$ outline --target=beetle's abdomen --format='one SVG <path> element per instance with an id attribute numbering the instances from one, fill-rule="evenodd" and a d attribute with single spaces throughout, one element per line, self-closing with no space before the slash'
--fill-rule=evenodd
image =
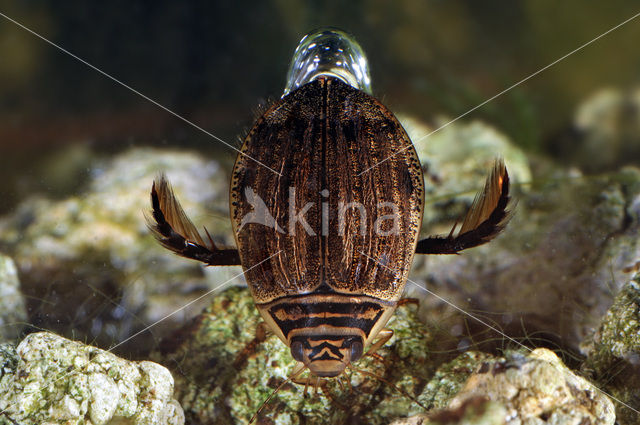
<path id="1" fill-rule="evenodd" d="M 385 301 L 396 301 L 401 295 L 414 251 L 422 216 L 423 192 L 422 171 L 411 142 L 394 116 L 374 98 L 335 79 L 320 78 L 292 92 L 269 109 L 251 130 L 235 165 L 231 188 L 231 213 L 238 247 L 248 284 L 258 305 L 285 297 L 312 293 L 322 286 L 324 292 L 369 296 Z M 258 164 L 252 158 L 272 168 L 276 173 Z"/>

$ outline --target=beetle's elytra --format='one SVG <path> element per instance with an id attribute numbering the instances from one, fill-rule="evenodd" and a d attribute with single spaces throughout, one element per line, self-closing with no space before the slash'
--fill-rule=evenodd
<path id="1" fill-rule="evenodd" d="M 435 236 L 418 241 L 424 202 L 423 173 L 413 145 L 395 116 L 375 98 L 345 82 L 333 72 L 313 76 L 270 107 L 256 122 L 246 138 L 233 170 L 230 191 L 230 211 L 237 249 L 218 249 L 210 237 L 205 240 L 186 216 L 164 177 L 154 182 L 151 194 L 154 222 L 149 224 L 163 246 L 181 255 L 212 265 L 242 265 L 256 305 L 268 327 L 291 349 L 291 355 L 317 377 L 335 377 L 369 350 L 373 352 L 391 336 L 390 331 L 381 332 L 397 306 L 402 294 L 414 254 L 451 254 L 489 241 L 501 231 L 508 220 L 509 180 L 503 161 L 497 161 L 487 180 L 484 190 L 476 198 L 457 235 Z"/>
<path id="2" fill-rule="evenodd" d="M 246 277 L 257 305 L 265 321 L 291 349 L 294 358 L 306 364 L 316 376 L 337 376 L 350 361 L 357 360 L 391 315 L 401 295 L 413 256 L 422 218 L 424 196 L 422 171 L 415 151 L 408 137 L 394 116 L 374 98 L 334 78 L 324 77 L 315 80 L 292 92 L 281 102 L 269 109 L 255 125 L 246 139 L 242 150 L 250 156 L 238 156 L 231 181 L 231 214 L 242 264 L 256 264 L 281 249 L 278 257 L 247 271 Z M 284 234 L 262 225 L 239 228 L 241 220 L 253 210 L 243 193 L 246 187 L 252 188 L 265 202 L 268 210 L 278 223 L 290 223 Z M 324 204 L 330 206 L 324 233 L 322 208 L 309 208 L 304 217 L 314 236 L 298 221 L 293 228 L 291 214 L 310 202 L 320 207 Z M 381 222 L 380 218 L 391 213 L 391 208 L 379 207 L 386 204 L 393 205 L 400 211 L 398 223 Z M 363 175 L 365 170 L 398 151 L 402 152 Z M 256 167 L 254 157 L 282 174 L 278 175 L 263 167 Z M 349 204 L 362 206 L 367 214 L 356 208 L 344 209 Z M 398 230 L 383 228 L 397 223 Z M 334 209 L 343 205 L 343 215 Z"/>

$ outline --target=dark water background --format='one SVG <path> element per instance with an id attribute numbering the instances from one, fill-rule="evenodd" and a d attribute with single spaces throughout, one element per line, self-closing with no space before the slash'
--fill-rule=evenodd
<path id="1" fill-rule="evenodd" d="M 301 35 L 319 26 L 334 25 L 354 34 L 369 56 L 374 91 L 393 111 L 408 113 L 427 121 L 437 114 L 459 115 L 637 13 L 640 5 L 631 1 L 586 2 L 576 1 L 397 1 L 310 2 L 277 0 L 248 3 L 232 2 L 113 1 L 106 3 L 71 1 L 0 1 L 0 11 L 234 145 L 251 122 L 256 105 L 281 95 L 288 62 Z M 53 173 L 69 159 L 58 156 L 68 145 L 79 144 L 109 155 L 134 145 L 184 146 L 234 158 L 236 153 L 1 17 L 0 28 L 0 213 L 8 213 L 24 197 L 37 191 L 60 197 L 82 186 L 82 174 L 59 179 Z M 568 127 L 577 105 L 596 90 L 609 86 L 625 89 L 637 85 L 640 79 L 640 19 L 631 22 L 469 115 L 468 119 L 483 119 L 497 127 L 530 153 L 550 155 L 561 161 L 570 161 L 556 136 Z"/>

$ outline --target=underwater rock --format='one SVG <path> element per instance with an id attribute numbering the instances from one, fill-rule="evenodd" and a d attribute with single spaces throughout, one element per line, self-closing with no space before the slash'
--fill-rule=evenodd
<path id="1" fill-rule="evenodd" d="M 0 381 L 0 408 L 4 413 L 3 417 L 13 424 L 72 424 L 103 425 L 119 419 L 126 419 L 128 424 L 143 425 L 184 425 L 184 415 L 180 406 L 173 398 L 173 379 L 166 368 L 148 361 L 132 362 L 124 360 L 106 351 L 63 338 L 47 331 L 28 335 L 17 347 L 6 344 L 0 346 L 0 362 L 3 366 Z"/>
<path id="2" fill-rule="evenodd" d="M 316 390 L 309 388 L 305 397 L 305 386 L 285 382 L 296 363 L 292 358 L 289 349 L 274 335 L 259 327 L 261 320 L 247 288 L 230 288 L 215 297 L 213 304 L 190 324 L 161 345 L 161 351 L 152 356 L 171 368 L 176 384 L 176 397 L 184 409 L 187 423 L 212 424 L 246 423 L 279 385 L 284 385 L 259 414 L 257 423 L 318 424 L 347 424 L 354 423 L 385 424 L 396 418 L 425 411 L 408 397 L 380 380 L 357 371 L 362 370 L 375 374 L 410 394 L 419 394 L 443 358 L 450 358 L 450 353 L 434 352 L 435 346 L 441 347 L 447 344 L 435 330 L 429 330 L 416 318 L 416 305 L 406 305 L 399 308 L 387 326 L 395 332 L 392 339 L 378 352 L 382 357 L 382 362 L 367 356 L 355 363 L 354 370 L 348 372 L 340 379 L 329 379 L 325 388 Z"/>
<path id="3" fill-rule="evenodd" d="M 525 183 L 531 181 L 531 173 L 525 153 L 513 144 L 507 137 L 491 126 L 479 121 L 473 121 L 469 123 L 455 122 L 434 133 L 434 129 L 444 125 L 448 120 L 444 118 L 437 119 L 432 128 L 408 116 L 400 115 L 398 118 L 415 145 L 425 176 L 425 206 L 423 222 L 423 231 L 433 231 L 433 227 L 443 223 L 450 227 L 452 221 L 463 217 L 472 203 L 476 193 L 480 190 L 495 160 L 502 157 L 505 161 L 512 182 L 516 184 Z"/>
<path id="4" fill-rule="evenodd" d="M 0 254 L 0 342 L 10 340 L 18 337 L 27 320 L 27 315 L 25 302 L 20 290 L 20 284 L 16 267 L 12 259 Z"/>
<path id="5" fill-rule="evenodd" d="M 91 177 L 84 192 L 77 196 L 58 201 L 37 197 L 24 201 L 13 215 L 0 219 L 0 247 L 13 256 L 19 269 L 24 293 L 29 301 L 30 322 L 36 327 L 42 326 L 74 338 L 91 340 L 102 346 L 110 346 L 152 323 L 172 313 L 214 286 L 241 272 L 239 268 L 212 268 L 206 271 L 198 264 L 180 259 L 163 249 L 153 238 L 145 223 L 143 212 L 150 210 L 149 193 L 153 179 L 161 171 L 168 175 L 185 208 L 197 221 L 208 222 L 210 232 L 217 241 L 229 242 L 232 237 L 228 217 L 228 178 L 217 161 L 205 160 L 193 153 L 134 148 L 102 164 L 93 165 Z M 151 330 L 158 336 L 202 310 L 207 302 L 202 300 L 175 314 Z M 152 334 L 146 333 L 137 337 L 127 349 L 134 352 L 149 352 L 154 342 Z M 219 215 L 222 219 L 211 219 L 211 214 Z"/>
<path id="6" fill-rule="evenodd" d="M 429 415 L 427 414 L 421 414 L 393 421 L 390 425 L 505 425 L 506 410 L 501 404 L 487 400 L 485 397 L 478 397 L 467 400 L 459 407 L 455 409 L 444 409 Z"/>
<path id="7" fill-rule="evenodd" d="M 533 423 L 568 424 L 590 423 L 592 424 L 613 425 L 615 421 L 615 413 L 613 403 L 591 383 L 569 370 L 552 351 L 540 348 L 524 355 L 520 353 L 509 353 L 507 357 L 484 362 L 479 367 L 468 379 L 461 390 L 449 403 L 449 409 L 459 407 L 468 399 L 480 396 L 487 397 L 504 405 L 506 409 L 507 424 Z"/>
<path id="8" fill-rule="evenodd" d="M 593 377 L 595 381 L 614 396 L 634 409 L 640 410 L 640 273 L 633 278 L 616 297 L 613 304 L 604 317 L 600 326 L 594 335 L 584 343 L 582 348 L 588 356 L 582 366 L 583 371 Z M 639 419 L 639 415 L 628 407 L 617 404 L 617 414 L 619 423 L 623 425 L 637 423 Z"/>
<path id="9" fill-rule="evenodd" d="M 572 126 L 564 131 L 551 141 L 553 145 L 548 148 L 566 161 L 579 167 L 586 172 L 593 173 L 616 169 L 623 165 L 631 165 L 640 163 L 640 88 L 628 89 L 624 90 L 611 88 L 605 88 L 596 92 L 589 97 L 577 108 Z"/>
<path id="10" fill-rule="evenodd" d="M 516 351 L 507 352 L 504 358 L 476 352 L 467 352 L 441 367 L 418 398 L 423 403 L 434 407 L 435 411 L 417 418 L 429 418 L 424 424 L 439 423 L 455 424 L 488 423 L 504 423 L 508 425 L 525 424 L 613 424 L 616 418 L 612 402 L 592 384 L 567 368 L 554 353 L 546 349 L 537 349 L 524 353 Z M 490 411 L 481 409 L 483 399 L 495 403 Z M 466 422 L 465 414 L 474 415 L 478 418 Z M 415 423 L 415 419 L 408 418 L 405 423 Z M 502 415 L 501 420 L 495 415 Z"/>
<path id="11" fill-rule="evenodd" d="M 600 318 L 612 304 L 614 297 L 630 276 L 626 268 L 640 260 L 640 169 L 628 167 L 614 173 L 590 178 L 559 171 L 532 184 L 526 193 L 514 188 L 514 216 L 502 235 L 490 243 L 455 256 L 426 256 L 415 259 L 405 295 L 423 299 L 421 315 L 427 320 L 439 311 L 457 312 L 449 304 L 427 293 L 427 289 L 460 308 L 479 316 L 484 324 L 469 318 L 467 335 L 477 342 L 483 339 L 495 342 L 493 347 L 482 346 L 483 351 L 501 347 L 504 335 L 488 331 L 486 323 L 514 338 L 522 338 L 532 341 L 532 335 L 545 344 L 554 344 L 577 352 L 580 343 L 599 323 Z"/>
<path id="12" fill-rule="evenodd" d="M 436 329 L 426 327 L 418 319 L 415 306 L 401 306 L 388 324 L 396 334 L 379 352 L 382 362 L 367 356 L 355 363 L 354 369 L 339 380 L 333 379 L 316 392 L 312 387 L 305 396 L 305 386 L 287 382 L 295 364 L 286 346 L 259 326 L 261 319 L 254 306 L 248 290 L 244 288 L 231 288 L 215 297 L 214 303 L 191 323 L 162 344 L 161 349 L 154 357 L 165 362 L 172 371 L 176 384 L 175 396 L 184 408 L 187 423 L 214 424 L 246 423 L 276 389 L 281 388 L 258 415 L 257 423 L 322 424 L 326 423 L 339 424 L 359 423 L 384 424 L 397 420 L 394 424 L 501 424 L 534 423 L 575 424 L 588 419 L 593 424 L 612 424 L 615 417 L 612 403 L 586 380 L 575 375 L 549 350 L 537 349 L 530 353 L 509 352 L 505 358 L 470 350 L 450 360 L 457 350 L 442 350 L 443 346 L 451 345 L 450 337 Z M 405 394 L 416 396 L 419 405 Z M 384 382 L 366 373 L 384 378 Z M 388 384 L 400 387 L 401 392 Z"/>

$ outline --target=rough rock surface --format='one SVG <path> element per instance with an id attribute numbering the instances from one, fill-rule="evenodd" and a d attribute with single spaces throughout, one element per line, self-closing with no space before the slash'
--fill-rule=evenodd
<path id="1" fill-rule="evenodd" d="M 617 172 L 598 177 L 584 178 L 560 172 L 555 177 L 538 182 L 523 193 L 515 189 L 516 204 L 514 217 L 502 235 L 490 243 L 455 256 L 421 256 L 414 262 L 407 294 L 424 300 L 422 315 L 426 317 L 446 307 L 442 301 L 426 293 L 425 287 L 459 307 L 472 312 L 512 337 L 528 338 L 533 334 L 542 341 L 577 351 L 580 343 L 599 324 L 600 318 L 612 304 L 614 297 L 629 278 L 628 266 L 640 261 L 640 169 L 628 167 Z M 470 319 L 471 335 L 486 331 L 487 327 Z M 497 333 L 486 336 L 501 338 Z"/>
<path id="2" fill-rule="evenodd" d="M 504 425 L 506 422 L 506 409 L 499 403 L 490 401 L 484 397 L 477 397 L 465 401 L 460 407 L 453 409 L 445 409 L 429 414 L 421 414 L 405 418 L 395 420 L 389 425 Z"/>
<path id="3" fill-rule="evenodd" d="M 20 284 L 16 267 L 12 259 L 6 256 L 0 255 L 0 342 L 13 339 L 17 337 L 26 323 L 27 315 L 25 301 L 20 290 Z"/>
<path id="4" fill-rule="evenodd" d="M 447 423 L 464 424 L 504 423 L 508 425 L 525 424 L 592 424 L 611 425 L 616 421 L 613 403 L 591 383 L 569 370 L 554 353 L 546 349 L 536 349 L 531 352 L 509 352 L 503 357 L 494 357 L 484 353 L 467 352 L 439 368 L 418 399 L 423 403 L 433 407 L 435 411 L 394 423 L 395 425 L 416 423 L 419 418 L 425 419 L 425 424 Z M 491 410 L 478 400 L 490 400 L 502 408 L 495 407 Z"/>
<path id="5" fill-rule="evenodd" d="M 147 229 L 143 213 L 150 209 L 149 194 L 153 179 L 161 172 L 166 172 L 184 206 L 196 221 L 206 222 L 212 235 L 221 242 L 230 237 L 228 214 L 228 179 L 216 161 L 202 159 L 196 154 L 143 149 L 133 149 L 92 168 L 92 174 L 86 188 L 80 195 L 61 200 L 52 200 L 36 197 L 24 201 L 13 215 L 0 219 L 0 248 L 12 255 L 19 269 L 24 293 L 29 299 L 30 322 L 73 338 L 95 341 L 102 346 L 112 345 L 174 311 L 218 284 L 239 273 L 240 268 L 210 268 L 206 270 L 198 264 L 177 258 L 158 245 Z M 206 303 L 199 302 L 165 320 L 151 331 L 157 337 L 203 309 Z M 136 338 L 134 352 L 147 351 L 153 346 L 152 334 L 146 333 Z M 60 308 L 61 304 L 73 308 Z"/>
<path id="6" fill-rule="evenodd" d="M 129 424 L 142 425 L 180 425 L 184 423 L 184 415 L 180 406 L 173 398 L 173 379 L 167 369 L 149 361 L 129 362 L 103 350 L 66 339 L 51 333 L 43 332 L 29 335 L 16 347 L 6 344 L 0 345 L 0 362 L 2 366 L 0 381 L 0 408 L 4 414 L 0 418 L 1 424 L 68 424 L 103 425 L 119 418 L 127 420 Z"/>
<path id="7" fill-rule="evenodd" d="M 461 390 L 449 403 L 449 408 L 457 408 L 470 398 L 483 396 L 503 404 L 506 409 L 507 424 L 536 423 L 576 424 L 585 423 L 613 425 L 615 421 L 615 413 L 613 403 L 591 383 L 569 370 L 554 353 L 546 349 L 536 349 L 526 356 L 519 353 L 509 355 L 505 358 L 484 362 L 480 366 L 468 379 Z"/>
<path id="8" fill-rule="evenodd" d="M 217 424 L 246 423 L 275 389 L 287 379 L 295 364 L 288 349 L 275 335 L 265 334 L 257 327 L 261 320 L 248 290 L 243 288 L 231 288 L 216 296 L 211 306 L 190 325 L 165 343 L 156 357 L 170 368 L 176 380 L 176 397 L 184 408 L 188 423 Z M 384 424 L 395 418 L 425 410 L 389 385 L 369 376 L 353 371 L 340 380 L 329 380 L 327 387 L 315 396 L 313 388 L 304 397 L 304 385 L 285 384 L 259 415 L 258 423 L 315 424 L 344 424 L 357 423 Z M 379 353 L 384 357 L 382 362 L 366 357 L 355 363 L 355 367 L 380 376 L 411 394 L 418 394 L 427 382 L 443 354 L 433 352 L 438 330 L 428 331 L 415 315 L 416 306 L 408 305 L 400 307 L 388 325 L 396 334 Z M 446 344 L 445 340 L 438 342 L 439 347 Z"/>
<path id="9" fill-rule="evenodd" d="M 595 335 L 584 343 L 583 349 L 588 356 L 582 367 L 598 384 L 628 406 L 616 405 L 619 424 L 630 424 L 637 423 L 640 419 L 640 414 L 632 410 L 640 411 L 640 273 L 634 279 L 629 282 L 616 297 L 614 303 L 603 318 L 602 322 Z"/>

